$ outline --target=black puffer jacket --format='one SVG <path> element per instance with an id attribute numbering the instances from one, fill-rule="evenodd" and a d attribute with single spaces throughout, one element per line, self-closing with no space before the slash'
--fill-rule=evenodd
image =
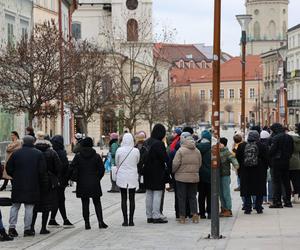
<path id="1" fill-rule="evenodd" d="M 78 198 L 93 198 L 93 197 L 97 198 L 102 196 L 102 191 L 101 187 L 100 182 L 104 175 L 105 171 L 104 165 L 101 157 L 96 152 L 93 148 L 87 147 L 82 147 L 80 153 L 76 154 L 71 164 L 71 168 L 76 174 L 77 183 L 76 190 L 76 194 Z"/>
<path id="2" fill-rule="evenodd" d="M 40 201 L 35 208 L 38 211 L 50 211 L 58 207 L 58 199 L 57 188 L 58 188 L 60 184 L 59 182 L 61 174 L 61 163 L 59 158 L 56 152 L 51 148 L 51 144 L 49 141 L 45 140 L 37 140 L 35 144 L 35 147 L 42 152 L 45 158 L 47 167 L 48 179 L 48 189 L 41 193 L 41 197 Z"/>
<path id="3" fill-rule="evenodd" d="M 34 204 L 39 202 L 40 198 L 41 190 L 47 189 L 48 185 L 48 180 L 46 162 L 43 154 L 32 146 L 27 145 L 23 145 L 23 147 L 12 154 L 12 155 L 7 163 L 7 173 L 13 177 L 12 186 L 12 193 L 11 197 L 13 203 L 17 203 Z"/>
<path id="4" fill-rule="evenodd" d="M 55 135 L 51 140 L 52 146 L 58 155 L 61 162 L 61 177 L 60 175 L 61 188 L 64 188 L 68 186 L 69 177 L 70 175 L 69 166 L 69 162 L 67 157 L 67 153 L 64 146 L 64 140 L 62 136 L 60 135 Z"/>

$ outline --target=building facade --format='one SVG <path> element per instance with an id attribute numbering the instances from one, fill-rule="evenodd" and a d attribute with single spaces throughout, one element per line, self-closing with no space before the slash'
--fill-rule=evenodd
<path id="1" fill-rule="evenodd" d="M 286 39 L 286 35 L 288 24 L 288 8 L 289 0 L 246 0 L 245 4 L 246 8 L 246 13 L 252 15 L 252 20 L 249 25 L 247 32 L 248 37 L 247 48 L 247 53 L 251 55 L 258 55 L 265 52 L 276 49 L 280 47 L 285 43 Z"/>
<path id="2" fill-rule="evenodd" d="M 299 24 L 289 29 L 287 34 L 288 40 L 287 64 L 287 81 L 288 111 L 289 117 L 288 115 L 289 124 L 293 126 L 295 124 L 300 122 L 300 24 Z"/>
<path id="3" fill-rule="evenodd" d="M 13 45 L 17 43 L 22 37 L 30 35 L 32 28 L 32 0 L 1 0 L 0 3 L 0 50 L 5 50 L 8 45 Z M 25 127 L 27 123 L 26 114 L 15 115 L 5 112 L 1 112 L 1 106 L 0 109 L 0 141 L 6 140 L 10 139 L 10 132 L 14 130 L 18 131 L 22 136 L 25 131 Z"/>

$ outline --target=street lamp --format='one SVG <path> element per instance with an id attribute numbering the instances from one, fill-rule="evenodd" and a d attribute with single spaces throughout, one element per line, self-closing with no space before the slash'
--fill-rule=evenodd
<path id="1" fill-rule="evenodd" d="M 246 31 L 248 27 L 248 26 L 252 19 L 252 15 L 236 15 L 236 17 L 241 27 L 242 33 L 241 39 L 242 51 L 242 86 L 241 90 L 242 94 L 241 99 L 242 97 L 241 104 L 241 128 L 245 135 L 245 80 L 246 52 L 246 44 L 247 42 Z"/>

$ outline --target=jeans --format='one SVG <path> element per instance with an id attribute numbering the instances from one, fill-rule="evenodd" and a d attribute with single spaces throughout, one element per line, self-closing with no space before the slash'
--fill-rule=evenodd
<path id="1" fill-rule="evenodd" d="M 220 195 L 221 207 L 225 209 L 230 210 L 232 209 L 232 203 L 230 190 L 230 186 L 231 180 L 230 176 L 222 176 L 220 179 Z"/>
<path id="2" fill-rule="evenodd" d="M 252 211 L 252 204 L 253 206 L 252 197 L 249 195 L 248 195 L 244 197 L 245 201 L 245 210 L 248 211 Z M 255 208 L 258 211 L 262 211 L 263 207 L 262 206 L 263 200 L 263 196 L 254 196 L 256 197 L 255 202 L 254 210 Z"/>
<path id="3" fill-rule="evenodd" d="M 0 230 L 3 230 L 4 228 L 4 227 L 2 219 L 2 214 L 0 209 Z"/>
<path id="4" fill-rule="evenodd" d="M 156 190 L 148 190 L 147 188 L 146 193 L 146 215 L 148 219 L 154 218 L 152 219 L 158 219 L 162 217 L 160 210 L 161 206 L 162 190 L 154 191 Z"/>
<path id="5" fill-rule="evenodd" d="M 178 200 L 179 214 L 181 216 L 188 216 L 192 215 L 197 214 L 197 189 L 197 183 L 187 183 L 176 181 L 177 191 Z M 190 209 L 190 214 L 186 214 L 187 203 L 187 199 Z"/>
<path id="6" fill-rule="evenodd" d="M 291 190 L 289 172 L 288 167 L 287 167 L 283 169 L 278 168 L 274 168 L 272 172 L 273 172 L 272 178 L 273 196 L 273 203 L 277 205 L 283 204 L 282 203 L 281 197 L 284 196 L 284 202 L 286 203 L 290 203 L 291 201 Z M 285 196 L 284 194 L 284 189 L 285 190 Z M 283 189 L 282 187 L 283 184 Z"/>
<path id="7" fill-rule="evenodd" d="M 198 195 L 199 213 L 202 216 L 204 216 L 207 211 L 208 216 L 211 212 L 211 183 L 207 183 L 203 182 L 200 181 L 198 184 L 198 190 L 199 194 Z M 205 204 L 206 202 L 206 206 L 205 208 Z"/>
<path id="8" fill-rule="evenodd" d="M 18 217 L 18 213 L 21 206 L 21 203 L 13 203 L 10 211 L 9 226 L 9 228 L 16 228 Z M 25 208 L 24 225 L 24 230 L 30 230 L 31 228 L 31 226 L 33 214 L 34 205 L 30 204 L 24 204 Z"/>

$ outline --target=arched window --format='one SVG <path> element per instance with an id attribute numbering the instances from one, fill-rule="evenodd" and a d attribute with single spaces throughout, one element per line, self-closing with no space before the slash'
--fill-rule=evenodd
<path id="1" fill-rule="evenodd" d="M 256 40 L 260 40 L 260 25 L 258 21 L 257 20 L 254 24 L 254 39 Z"/>
<path id="2" fill-rule="evenodd" d="M 201 63 L 201 68 L 206 68 L 206 63 L 207 62 L 203 61 Z"/>
<path id="3" fill-rule="evenodd" d="M 196 68 L 195 67 L 195 65 L 194 61 L 190 61 L 189 63 L 189 67 L 192 69 Z"/>
<path id="4" fill-rule="evenodd" d="M 127 23 L 127 41 L 138 41 L 138 22 L 134 19 L 129 19 Z"/>
<path id="5" fill-rule="evenodd" d="M 273 40 L 276 39 L 276 25 L 274 21 L 272 21 L 274 20 L 270 21 L 268 29 L 269 31 L 269 39 Z"/>

